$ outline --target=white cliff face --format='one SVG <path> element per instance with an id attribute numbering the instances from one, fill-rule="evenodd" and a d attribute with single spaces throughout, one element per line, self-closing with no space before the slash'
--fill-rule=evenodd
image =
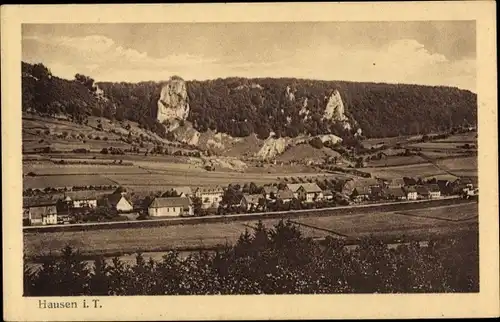
<path id="1" fill-rule="evenodd" d="M 351 130 L 352 127 L 345 113 L 345 108 L 340 94 L 338 90 L 335 90 L 330 97 L 326 98 L 328 99 L 323 116 L 323 119 L 331 120 L 343 123 L 343 127 L 348 130 Z"/>
<path id="2" fill-rule="evenodd" d="M 290 101 L 294 101 L 295 100 L 295 96 L 290 86 L 287 86 L 286 90 L 285 95 Z"/>
<path id="3" fill-rule="evenodd" d="M 328 142 L 334 143 L 333 144 L 342 142 L 342 138 L 339 137 L 335 135 L 331 134 L 326 134 L 328 135 L 323 135 L 319 136 L 319 137 L 323 143 Z"/>
<path id="4" fill-rule="evenodd" d="M 273 158 L 278 155 L 284 152 L 286 147 L 286 140 L 283 138 L 279 138 L 277 139 L 270 137 L 264 141 L 264 145 L 261 148 L 257 153 L 256 156 L 262 159 L 268 159 Z"/>
<path id="5" fill-rule="evenodd" d="M 185 81 L 180 79 L 170 79 L 163 87 L 157 105 L 158 105 L 157 120 L 161 123 L 165 121 L 178 120 L 184 120 L 188 117 L 190 108 L 188 102 L 187 89 Z"/>
<path id="6" fill-rule="evenodd" d="M 344 121 L 348 118 L 344 115 L 345 111 L 344 105 L 342 99 L 338 90 L 335 90 L 332 94 L 328 99 L 325 109 L 323 117 L 326 119 L 332 119 L 338 121 Z"/>

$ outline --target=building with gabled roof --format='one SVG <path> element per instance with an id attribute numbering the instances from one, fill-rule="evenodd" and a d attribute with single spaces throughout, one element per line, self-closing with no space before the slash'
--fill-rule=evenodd
<path id="1" fill-rule="evenodd" d="M 430 193 L 426 186 L 420 185 L 418 185 L 414 187 L 417 193 L 418 197 L 418 198 L 425 199 L 430 198 Z"/>
<path id="2" fill-rule="evenodd" d="M 278 193 L 278 188 L 275 186 L 269 185 L 265 185 L 262 190 L 262 192 L 266 199 L 270 199 L 275 198 L 277 193 Z"/>
<path id="3" fill-rule="evenodd" d="M 151 203 L 148 208 L 148 212 L 149 216 L 154 217 L 162 217 L 191 216 L 194 214 L 191 200 L 187 197 L 156 197 Z"/>
<path id="4" fill-rule="evenodd" d="M 287 189 L 282 189 L 284 190 L 279 190 L 276 196 L 278 200 L 280 200 L 284 203 L 289 203 L 294 198 L 294 194 L 291 190 Z"/>
<path id="5" fill-rule="evenodd" d="M 432 199 L 440 198 L 441 196 L 441 190 L 438 184 L 429 184 L 425 187 L 428 189 L 429 193 L 429 197 Z"/>
<path id="6" fill-rule="evenodd" d="M 303 183 L 305 184 L 301 184 L 301 185 L 297 191 L 298 199 L 302 201 L 308 202 L 319 201 L 323 199 L 322 189 L 315 183 Z"/>
<path id="7" fill-rule="evenodd" d="M 409 200 L 417 200 L 418 198 L 418 194 L 414 186 L 407 186 L 409 187 L 404 187 L 403 189 L 406 195 L 406 199 Z"/>
<path id="8" fill-rule="evenodd" d="M 108 195 L 105 199 L 105 205 L 110 208 L 119 212 L 129 212 L 133 210 L 133 206 L 131 201 L 124 195 L 126 194 L 117 193 L 113 193 L 115 194 Z"/>
<path id="9" fill-rule="evenodd" d="M 191 187 L 187 186 L 180 186 L 178 187 L 174 187 L 173 190 L 174 191 L 176 192 L 178 196 L 183 197 L 191 197 L 193 194 Z"/>
<path id="10" fill-rule="evenodd" d="M 202 208 L 206 209 L 207 208 L 217 208 L 222 200 L 224 192 L 223 188 L 219 186 L 213 187 L 200 187 L 196 188 L 194 192 L 194 196 L 201 199 L 202 204 Z"/>
<path id="11" fill-rule="evenodd" d="M 37 204 L 29 203 L 23 204 L 23 220 L 26 224 L 31 225 L 46 225 L 57 224 L 58 219 L 57 214 L 57 207 L 55 202 L 46 202 Z"/>
<path id="12" fill-rule="evenodd" d="M 240 201 L 240 207 L 243 209 L 248 210 L 255 209 L 259 208 L 260 200 L 264 198 L 262 195 L 258 194 L 243 194 Z"/>

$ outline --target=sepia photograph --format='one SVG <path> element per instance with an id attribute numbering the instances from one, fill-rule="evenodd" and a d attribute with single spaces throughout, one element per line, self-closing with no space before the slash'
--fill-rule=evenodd
<path id="1" fill-rule="evenodd" d="M 19 89 L 20 159 L 22 202 L 22 227 L 13 227 L 22 238 L 22 298 L 35 300 L 33 310 L 102 308 L 102 297 L 149 296 L 404 294 L 480 294 L 484 285 L 480 271 L 480 206 L 486 198 L 479 186 L 479 151 L 487 151 L 478 140 L 481 131 L 478 68 L 478 21 L 473 19 L 270 21 L 144 21 L 20 23 Z"/>

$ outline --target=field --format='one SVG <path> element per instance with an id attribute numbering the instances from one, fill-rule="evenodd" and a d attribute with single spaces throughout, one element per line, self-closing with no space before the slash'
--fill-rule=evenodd
<path id="1" fill-rule="evenodd" d="M 464 158 L 446 159 L 437 161 L 437 165 L 441 168 L 458 175 L 465 176 L 477 176 L 478 166 L 478 161 L 477 157 L 466 157 Z"/>
<path id="2" fill-rule="evenodd" d="M 415 210 L 399 212 L 398 213 L 407 215 L 412 216 L 416 216 L 426 218 L 433 218 L 452 221 L 465 221 L 473 219 L 477 219 L 478 211 L 477 204 L 470 204 L 466 205 L 459 205 L 452 207 L 440 207 L 432 209 L 419 210 Z"/>
<path id="3" fill-rule="evenodd" d="M 89 254 L 131 253 L 139 251 L 159 251 L 171 249 L 191 249 L 208 248 L 235 242 L 241 233 L 248 228 L 250 232 L 258 220 L 251 220 L 242 222 L 192 224 L 146 227 L 130 227 L 118 229 L 101 229 L 81 231 L 35 232 L 24 232 L 24 252 L 27 257 L 55 254 L 65 245 L 69 244 L 81 250 L 83 254 Z M 437 234 L 454 233 L 468 229 L 473 229 L 477 220 L 458 222 L 438 219 L 404 215 L 393 212 L 378 212 L 355 213 L 350 215 L 335 215 L 320 217 L 302 216 L 291 221 L 303 224 L 299 227 L 306 237 L 320 238 L 330 235 L 338 237 L 340 233 L 350 238 L 355 238 L 372 234 L 379 236 L 426 236 L 430 233 Z M 455 217 L 460 219 L 464 212 L 471 215 L 477 214 L 477 203 L 467 204 L 458 206 L 450 206 L 404 211 L 410 213 L 431 213 L 434 217 L 443 214 L 456 213 Z M 270 227 L 279 221 L 276 219 L 263 219 L 265 227 Z"/>
<path id="4" fill-rule="evenodd" d="M 366 166 L 369 167 L 383 167 L 415 164 L 426 163 L 427 161 L 421 157 L 417 155 L 412 155 L 414 156 L 389 156 L 380 160 L 372 160 L 368 161 Z"/>
<path id="5" fill-rule="evenodd" d="M 92 175 L 115 174 L 145 174 L 149 172 L 136 166 L 100 165 L 77 165 L 79 164 L 63 165 L 55 164 L 51 162 L 42 162 L 34 164 L 23 164 L 23 173 L 28 174 L 26 173 L 33 172 L 38 176 L 63 175 L 81 174 Z"/>
<path id="6" fill-rule="evenodd" d="M 371 173 L 373 177 L 387 178 L 387 179 L 407 177 L 430 177 L 443 174 L 447 172 L 430 163 L 420 163 L 422 164 L 389 167 L 379 168 L 371 167 L 363 168 L 362 171 Z"/>
<path id="7" fill-rule="evenodd" d="M 467 132 L 469 133 L 464 133 L 452 135 L 445 139 L 436 140 L 435 142 L 445 142 L 466 143 L 473 143 L 477 142 L 477 132 Z"/>
<path id="8" fill-rule="evenodd" d="M 112 181 L 105 177 L 98 175 L 53 175 L 49 176 L 31 177 L 28 176 L 23 179 L 23 189 L 42 189 L 48 187 L 58 188 L 59 187 L 79 186 L 98 185 L 116 185 L 116 183 Z"/>

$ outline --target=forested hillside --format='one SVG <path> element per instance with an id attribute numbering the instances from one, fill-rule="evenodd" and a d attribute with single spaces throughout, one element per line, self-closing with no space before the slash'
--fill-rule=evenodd
<path id="1" fill-rule="evenodd" d="M 477 95 L 469 91 L 451 87 L 308 80 L 285 78 L 274 79 L 270 78 L 256 79 L 229 78 L 206 81 L 186 81 L 190 110 L 187 118 L 200 133 L 210 129 L 240 137 L 255 133 L 262 139 L 266 138 L 272 130 L 278 136 L 294 137 L 303 133 L 313 135 L 331 133 L 344 137 L 361 128 L 365 137 L 381 137 L 428 133 L 465 125 L 477 125 Z M 95 86 L 92 79 L 82 75 L 72 81 L 46 76 L 51 74 L 42 64 L 32 65 L 23 63 L 23 109 L 32 109 L 46 113 L 65 113 L 73 116 L 77 119 L 86 114 L 100 114 L 106 117 L 131 119 L 157 132 L 163 131 L 156 120 L 157 104 L 163 84 L 157 82 L 127 83 L 99 83 Z M 335 90 L 339 92 L 344 108 L 345 120 L 324 118 L 325 106 Z M 345 121 L 352 125 L 350 130 L 345 130 Z M 97 88 L 104 93 L 101 98 L 96 94 Z"/>

